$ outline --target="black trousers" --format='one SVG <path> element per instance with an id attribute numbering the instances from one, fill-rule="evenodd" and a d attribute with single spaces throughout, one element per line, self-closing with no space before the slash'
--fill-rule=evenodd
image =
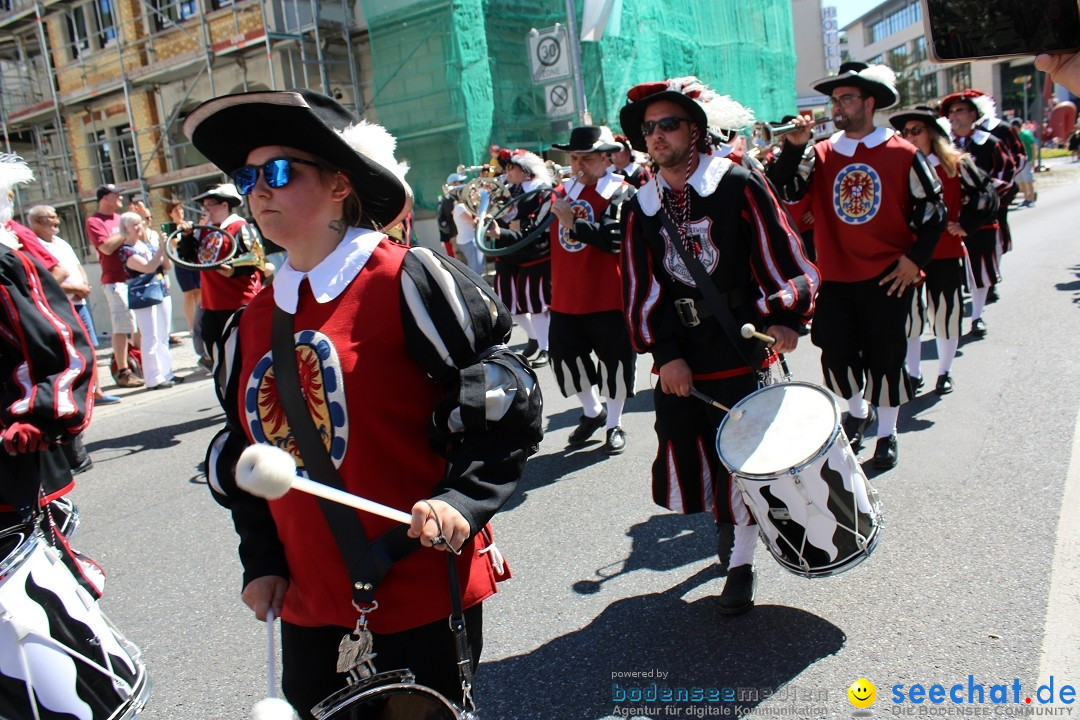
<path id="1" fill-rule="evenodd" d="M 310 627 L 297 626 L 283 621 L 281 627 L 281 641 L 283 662 L 282 689 L 285 697 L 303 720 L 311 718 L 310 710 L 326 697 L 346 686 L 347 676 L 336 672 L 338 646 L 343 636 L 354 629 L 334 626 Z M 409 668 L 416 677 L 417 683 L 435 690 L 456 704 L 461 705 L 461 688 L 456 666 L 457 655 L 447 618 L 400 633 L 374 635 L 375 666 L 379 672 Z M 482 604 L 478 604 L 463 612 L 475 671 L 483 647 L 483 627 Z"/>
<path id="2" fill-rule="evenodd" d="M 202 309 L 200 321 L 200 332 L 206 351 L 212 354 L 216 361 L 218 350 L 217 346 L 223 334 L 228 321 L 236 311 L 232 310 L 208 310 Z"/>
<path id="3" fill-rule="evenodd" d="M 551 311 L 549 347 L 553 370 L 561 392 L 566 397 L 585 391 L 591 386 L 598 386 L 600 397 L 618 400 L 624 400 L 635 395 L 636 354 L 631 343 L 625 317 L 621 311 L 614 310 L 579 315 Z"/>

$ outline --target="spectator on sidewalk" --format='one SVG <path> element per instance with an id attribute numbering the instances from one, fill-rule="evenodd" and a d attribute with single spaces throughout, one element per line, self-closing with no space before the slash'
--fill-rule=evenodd
<path id="1" fill-rule="evenodd" d="M 134 315 L 128 306 L 126 280 L 128 276 L 116 251 L 123 245 L 123 237 L 119 231 L 121 197 L 117 186 L 105 183 L 96 189 L 98 208 L 85 222 L 85 229 L 88 240 L 97 252 L 102 271 L 101 283 L 110 311 L 112 335 L 111 344 L 117 369 L 116 384 L 122 387 L 140 387 L 145 382 L 133 373 L 128 364 L 127 350 L 130 336 L 136 333 L 136 323 Z"/>
<path id="2" fill-rule="evenodd" d="M 206 369 L 210 368 L 209 354 L 205 348 L 201 331 L 202 308 L 201 303 L 201 271 L 185 268 L 176 262 L 174 269 L 183 297 L 183 312 L 192 336 L 194 349 L 199 358 L 199 363 Z M 185 221 L 185 209 L 182 201 L 173 197 L 166 202 L 166 211 L 169 222 L 179 225 Z M 173 240 L 174 248 L 179 236 Z"/>

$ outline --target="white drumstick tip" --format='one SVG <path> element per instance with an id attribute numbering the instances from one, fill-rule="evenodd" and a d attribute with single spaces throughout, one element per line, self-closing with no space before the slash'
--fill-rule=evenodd
<path id="1" fill-rule="evenodd" d="M 756 330 L 755 326 L 751 323 L 745 323 L 741 328 L 741 334 L 744 339 L 749 339 L 754 336 Z"/>
<path id="2" fill-rule="evenodd" d="M 294 716 L 294 708 L 286 701 L 279 698 L 264 698 L 255 704 L 252 709 L 250 716 L 251 720 L 293 720 Z"/>
<path id="3" fill-rule="evenodd" d="M 242 489 L 254 495 L 268 499 L 277 499 L 283 496 L 291 489 L 297 470 L 295 460 L 288 452 L 267 444 L 256 444 L 248 447 L 243 451 L 237 463 L 235 474 L 237 485 Z"/>
<path id="4" fill-rule="evenodd" d="M 729 415 L 733 421 L 737 421 L 741 419 L 744 414 L 744 410 L 741 408 L 733 408 L 729 413 Z"/>

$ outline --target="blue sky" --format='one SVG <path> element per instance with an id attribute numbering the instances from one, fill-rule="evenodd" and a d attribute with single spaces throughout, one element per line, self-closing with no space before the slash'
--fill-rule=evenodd
<path id="1" fill-rule="evenodd" d="M 883 0 L 822 0 L 822 6 L 834 5 L 837 9 L 837 17 L 839 26 L 843 27 L 885 1 Z"/>

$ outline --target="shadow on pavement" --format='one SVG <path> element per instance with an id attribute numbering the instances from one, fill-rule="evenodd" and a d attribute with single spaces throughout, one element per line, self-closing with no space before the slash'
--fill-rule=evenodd
<path id="1" fill-rule="evenodd" d="M 87 450 L 94 455 L 95 464 L 125 457 L 145 450 L 170 448 L 181 443 L 180 436 L 199 431 L 209 427 L 216 427 L 223 424 L 223 415 L 215 414 L 181 423 L 149 429 L 135 429 L 131 434 L 100 439 L 86 444 Z M 203 452 L 206 448 L 199 448 L 199 454 Z"/>
<path id="2" fill-rule="evenodd" d="M 572 588 L 579 594 L 594 594 L 600 591 L 604 583 L 637 570 L 668 571 L 707 558 L 715 556 L 717 544 L 716 526 L 711 515 L 704 513 L 688 516 L 675 513 L 662 513 L 654 516 L 643 522 L 633 525 L 625 534 L 632 539 L 629 556 L 612 562 L 597 569 L 593 579 L 579 580 Z"/>
<path id="3" fill-rule="evenodd" d="M 842 630 L 821 618 L 799 609 L 773 605 L 759 606 L 744 615 L 730 617 L 719 614 L 716 596 L 688 602 L 681 596 L 700 585 L 718 578 L 720 569 L 714 564 L 667 591 L 618 600 L 609 606 L 587 626 L 557 638 L 527 654 L 481 664 L 478 674 L 478 707 L 484 718 L 498 719 L 606 718 L 618 707 L 649 707 L 651 716 L 664 716 L 664 706 L 679 705 L 686 717 L 691 706 L 715 711 L 723 703 L 617 702 L 618 693 L 632 687 L 647 689 L 651 683 L 670 688 L 730 688 L 752 690 L 762 698 L 795 678 L 817 661 L 840 651 L 847 638 Z M 616 672 L 665 672 L 665 677 L 624 678 L 614 676 Z M 760 704 L 760 700 L 750 699 L 737 703 L 745 709 Z"/>

